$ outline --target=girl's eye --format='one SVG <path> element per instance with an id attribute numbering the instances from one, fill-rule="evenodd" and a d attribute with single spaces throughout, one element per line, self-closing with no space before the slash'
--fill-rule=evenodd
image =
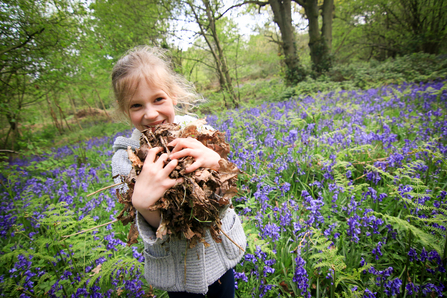
<path id="1" fill-rule="evenodd" d="M 159 97 L 155 99 L 155 102 L 159 102 L 165 99 L 163 97 Z"/>
<path id="2" fill-rule="evenodd" d="M 132 109 L 138 108 L 141 107 L 141 104 L 133 104 L 129 107 Z"/>

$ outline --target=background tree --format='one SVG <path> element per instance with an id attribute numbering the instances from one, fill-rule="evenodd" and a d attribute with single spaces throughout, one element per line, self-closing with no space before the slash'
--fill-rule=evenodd
<path id="1" fill-rule="evenodd" d="M 346 37 L 337 39 L 337 52 L 343 50 L 347 54 L 352 51 L 361 54 L 361 59 L 372 59 L 383 60 L 387 58 L 399 56 L 417 52 L 423 52 L 431 54 L 439 54 L 446 45 L 447 27 L 447 1 L 443 0 L 394 0 L 390 1 L 380 0 L 369 1 L 363 0 L 348 0 L 340 3 L 337 9 L 337 36 L 342 35 Z M 350 32 L 347 36 L 344 32 Z"/>
<path id="2" fill-rule="evenodd" d="M 291 0 L 280 0 L 258 1 L 247 0 L 228 8 L 230 9 L 244 5 L 255 5 L 260 8 L 269 6 L 273 13 L 273 20 L 279 28 L 281 35 L 281 41 L 278 41 L 281 46 L 284 55 L 285 73 L 285 79 L 288 85 L 293 85 L 305 79 L 306 73 L 301 64 L 297 51 L 295 32 L 295 29 L 292 23 L 292 4 Z"/>
<path id="3" fill-rule="evenodd" d="M 332 64 L 331 52 L 332 38 L 332 29 L 334 5 L 334 0 L 324 0 L 320 6 L 318 0 L 293 0 L 296 3 L 303 7 L 305 16 L 308 21 L 308 25 L 309 45 L 313 71 L 318 75 L 325 71 L 329 70 Z M 247 0 L 231 7 L 236 7 L 248 4 L 253 4 L 262 7 L 269 5 L 273 13 L 273 20 L 280 29 L 281 37 L 281 45 L 285 57 L 284 62 L 286 67 L 285 72 L 285 78 L 289 85 L 293 85 L 305 79 L 306 73 L 301 65 L 297 51 L 295 30 L 292 21 L 292 0 L 283 0 L 255 1 Z M 322 17 L 322 25 L 320 34 L 319 20 L 320 12 Z"/>
<path id="4" fill-rule="evenodd" d="M 318 75 L 325 71 L 329 70 L 332 64 L 331 52 L 332 40 L 332 29 L 334 5 L 334 0 L 324 0 L 321 6 L 318 0 L 293 0 L 298 4 L 304 8 L 305 15 L 308 21 L 308 25 L 309 45 L 312 64 L 312 68 L 316 73 Z M 320 32 L 319 21 L 320 12 L 322 19 L 322 26 Z"/>
<path id="5" fill-rule="evenodd" d="M 146 1 L 132 0 L 97 0 L 89 6 L 92 11 L 93 18 L 91 21 L 94 31 L 90 33 L 95 35 L 101 47 L 107 49 L 107 54 L 114 59 L 118 58 L 126 51 L 136 46 L 143 45 L 150 45 L 166 47 L 167 43 L 168 31 L 171 14 L 175 4 L 170 1 L 164 1 L 150 0 Z"/>
<path id="6" fill-rule="evenodd" d="M 207 46 L 207 48 L 213 57 L 215 68 L 219 81 L 222 90 L 226 92 L 230 98 L 233 106 L 238 107 L 238 100 L 232 84 L 232 79 L 230 75 L 230 69 L 218 31 L 217 22 L 224 16 L 218 12 L 224 6 L 218 1 L 201 0 L 201 6 L 191 0 L 187 2 L 189 9 L 186 13 L 192 16 L 198 27 L 197 33 L 203 38 Z"/>
<path id="7" fill-rule="evenodd" d="M 19 0 L 3 2 L 0 12 L 1 33 L 0 52 L 0 115 L 5 118 L 9 126 L 5 141 L 5 145 L 8 140 L 9 134 L 14 140 L 19 134 L 18 126 L 21 119 L 21 114 L 24 108 L 40 101 L 61 82 L 66 80 L 68 75 L 72 75 L 75 68 L 69 64 L 71 60 L 68 56 L 75 55 L 76 49 L 74 45 L 80 30 L 81 19 L 85 12 L 84 7 L 78 3 L 72 3 L 65 0 L 41 1 Z"/>

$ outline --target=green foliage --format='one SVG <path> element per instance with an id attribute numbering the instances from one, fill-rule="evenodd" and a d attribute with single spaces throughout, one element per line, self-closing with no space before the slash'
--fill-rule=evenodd
<path id="1" fill-rule="evenodd" d="M 377 88 L 384 85 L 401 84 L 405 82 L 428 82 L 447 78 L 447 61 L 444 57 L 421 53 L 417 53 L 392 59 L 392 58 L 380 63 L 372 61 L 369 63 L 365 62 L 361 62 L 346 64 L 335 64 L 332 69 L 315 79 L 307 76 L 306 80 L 294 86 L 296 95 L 312 95 L 321 92 L 348 90 Z"/>
<path id="2" fill-rule="evenodd" d="M 286 83 L 288 86 L 292 86 L 297 84 L 303 81 L 306 77 L 306 70 L 300 65 L 297 66 L 293 68 L 291 68 L 287 66 L 285 68 L 285 76 L 284 76 Z"/>
<path id="3" fill-rule="evenodd" d="M 446 1 L 426 0 L 414 0 L 390 1 L 384 0 L 362 1 L 343 1 L 335 5 L 338 17 L 334 22 L 334 48 L 337 56 L 343 59 L 355 59 L 368 60 L 372 58 L 382 61 L 388 58 L 420 52 L 437 55 L 445 53 L 447 21 L 447 5 Z"/>
<path id="4" fill-rule="evenodd" d="M 76 295 L 78 290 L 91 289 L 98 287 L 127 295 L 122 280 L 135 278 L 143 268 L 143 264 L 134 257 L 135 251 L 121 243 L 114 244 L 110 249 L 111 234 L 106 227 L 96 228 L 98 220 L 102 224 L 109 222 L 114 210 L 107 210 L 103 203 L 88 215 L 83 214 L 82 208 L 86 208 L 92 202 L 84 199 L 87 193 L 109 184 L 107 178 L 97 182 L 91 181 L 87 187 L 80 186 L 76 189 L 76 183 L 69 175 L 76 177 L 82 176 L 86 166 L 96 169 L 104 163 L 98 150 L 84 150 L 85 143 L 71 146 L 73 153 L 78 155 L 83 153 L 88 164 L 76 165 L 76 156 L 72 155 L 57 160 L 53 159 L 30 163 L 26 168 L 29 175 L 36 181 L 30 184 L 23 180 L 24 170 L 16 166 L 10 166 L 5 162 L 1 162 L 2 190 L 9 194 L 9 200 L 13 207 L 7 214 L 15 214 L 15 225 L 8 231 L 8 236 L 1 239 L 0 276 L 9 271 L 7 280 L 1 285 L 2 294 L 12 297 L 18 296 L 24 289 L 29 288 L 30 282 L 23 272 L 11 269 L 26 265 L 28 274 L 32 274 L 33 297 L 46 297 L 49 291 L 65 297 Z M 58 193 L 35 193 L 39 183 L 59 184 L 60 189 Z M 125 240 L 125 230 L 120 223 L 114 223 L 113 229 L 118 238 Z M 62 196 L 75 197 L 77 209 L 61 200 Z M 97 170 L 98 177 L 108 177 L 109 168 Z M 75 172 L 59 174 L 63 177 L 52 176 L 61 170 L 71 168 Z M 102 133 L 111 127 L 102 126 Z M 29 186 L 18 192 L 18 190 L 25 185 Z M 111 149 L 95 147 L 103 151 Z M 69 182 L 69 188 L 61 192 Z M 78 231 L 86 231 L 81 234 L 75 235 Z M 139 250 L 143 249 L 140 242 Z M 60 280 L 63 275 L 65 279 Z"/>
<path id="5" fill-rule="evenodd" d="M 19 126 L 26 117 L 23 110 L 28 106 L 35 105 L 44 101 L 50 92 L 57 92 L 61 90 L 73 74 L 73 69 L 77 66 L 73 59 L 77 42 L 82 30 L 82 20 L 85 16 L 85 8 L 80 2 L 60 1 L 9 1 L 1 6 L 0 21 L 2 28 L 2 37 L 0 45 L 0 123 L 9 130 L 1 133 L 6 135 L 2 147 L 7 144 L 6 140 L 12 140 L 12 150 L 20 135 Z"/>

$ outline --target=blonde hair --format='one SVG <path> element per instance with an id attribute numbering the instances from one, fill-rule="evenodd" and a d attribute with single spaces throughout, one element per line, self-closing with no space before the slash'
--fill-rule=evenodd
<path id="1" fill-rule="evenodd" d="M 145 79 L 148 85 L 162 90 L 174 100 L 177 101 L 177 105 L 181 106 L 184 113 L 188 108 L 201 100 L 192 84 L 187 81 L 184 77 L 173 71 L 170 60 L 166 54 L 166 50 L 154 47 L 142 46 L 133 48 L 129 51 L 120 59 L 116 63 L 112 71 L 112 84 L 115 97 L 120 111 L 127 115 L 128 113 L 128 104 L 138 88 L 141 79 Z M 180 110 L 177 106 L 175 110 Z"/>

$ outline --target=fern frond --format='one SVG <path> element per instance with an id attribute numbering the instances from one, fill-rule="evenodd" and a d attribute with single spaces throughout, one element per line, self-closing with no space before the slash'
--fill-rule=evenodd
<path id="1" fill-rule="evenodd" d="M 18 255 L 22 255 L 29 258 L 30 256 L 42 259 L 46 261 L 52 262 L 56 262 L 57 260 L 53 257 L 38 252 L 26 250 L 24 249 L 17 249 L 13 251 L 2 255 L 0 255 L 0 262 L 6 262 L 9 260 L 13 262 L 17 259 Z"/>
<path id="2" fill-rule="evenodd" d="M 439 239 L 409 223 L 409 222 L 398 217 L 391 216 L 389 215 L 376 212 L 373 212 L 376 216 L 384 218 L 387 221 L 392 225 L 394 229 L 406 232 L 410 231 L 420 241 L 423 246 L 432 248 L 436 250 L 442 256 L 442 250 L 439 244 Z"/>

